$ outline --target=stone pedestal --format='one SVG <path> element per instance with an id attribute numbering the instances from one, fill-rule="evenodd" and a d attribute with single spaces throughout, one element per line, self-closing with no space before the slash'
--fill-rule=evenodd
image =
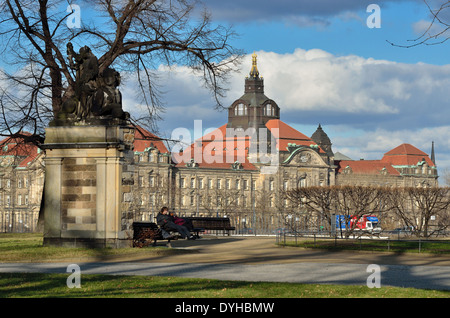
<path id="1" fill-rule="evenodd" d="M 134 171 L 133 154 L 134 128 L 126 125 L 82 125 L 78 126 L 56 126 L 47 128 L 44 147 L 46 152 L 45 164 L 44 215 L 44 246 L 97 247 L 132 247 L 133 228 L 132 228 L 133 216 L 130 209 L 132 195 L 133 175 Z"/>

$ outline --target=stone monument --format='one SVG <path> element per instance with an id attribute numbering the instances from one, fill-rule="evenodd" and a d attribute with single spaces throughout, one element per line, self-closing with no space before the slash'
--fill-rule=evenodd
<path id="1" fill-rule="evenodd" d="M 45 165 L 44 212 L 44 246 L 99 247 L 119 247 L 132 246 L 132 229 L 133 215 L 130 210 L 134 170 L 133 157 L 134 128 L 129 122 L 129 114 L 123 111 L 121 94 L 118 88 L 120 81 L 120 74 L 110 67 L 100 72 L 97 59 L 88 46 L 80 49 L 79 53 L 75 53 L 70 42 L 67 47 L 71 67 L 76 73 L 75 85 L 69 92 L 61 110 L 46 130 L 46 137 L 43 147 L 46 152 Z"/>

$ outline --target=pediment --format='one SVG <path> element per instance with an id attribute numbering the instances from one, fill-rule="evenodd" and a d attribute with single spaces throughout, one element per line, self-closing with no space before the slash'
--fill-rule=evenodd
<path id="1" fill-rule="evenodd" d="M 282 163 L 285 164 L 291 165 L 312 166 L 327 166 L 327 165 L 318 153 L 313 149 L 309 147 L 299 147 L 292 150 L 287 159 Z"/>

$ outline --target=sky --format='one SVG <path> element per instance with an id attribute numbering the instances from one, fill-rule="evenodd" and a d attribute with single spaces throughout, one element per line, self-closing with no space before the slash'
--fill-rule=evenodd
<path id="1" fill-rule="evenodd" d="M 281 111 L 281 120 L 310 137 L 320 124 L 331 139 L 334 152 L 339 152 L 353 159 L 381 159 L 383 154 L 403 143 L 410 143 L 430 155 L 432 141 L 435 145 L 436 161 L 439 171 L 450 170 L 450 113 L 448 93 L 450 86 L 450 41 L 437 45 L 422 45 L 406 48 L 400 46 L 413 44 L 429 28 L 431 16 L 424 0 L 233 0 L 203 0 L 203 5 L 210 11 L 213 23 L 232 26 L 238 36 L 230 44 L 245 53 L 239 72 L 233 73 L 227 85 L 228 93 L 222 101 L 224 106 L 229 106 L 244 93 L 244 78 L 250 70 L 253 51 L 258 55 L 258 69 L 264 78 L 266 95 L 276 101 Z M 176 128 L 194 129 L 194 122 L 200 119 L 203 130 L 219 127 L 227 122 L 227 112 L 214 110 L 215 102 L 199 78 L 184 66 L 173 66 L 170 70 L 162 64 L 156 71 L 166 110 L 158 124 L 160 137 L 169 138 Z M 124 76 L 121 88 L 124 109 L 132 112 L 139 108 L 139 100 L 136 95 L 136 82 L 130 77 Z M 95 16 L 91 8 L 81 5 L 82 17 Z M 427 0 L 431 8 L 438 8 L 445 0 Z M 445 21 L 450 21 L 450 8 L 441 14 Z M 428 32 L 439 32 L 439 26 L 435 25 Z"/>
<path id="2" fill-rule="evenodd" d="M 310 137 L 320 123 L 332 141 L 334 152 L 340 152 L 353 159 L 381 159 L 383 154 L 403 143 L 409 143 L 429 154 L 434 140 L 437 166 L 439 170 L 450 169 L 450 115 L 448 93 L 450 86 L 450 43 L 435 45 L 422 45 L 406 48 L 400 46 L 412 44 L 429 26 L 430 14 L 423 0 L 339 0 L 288 0 L 276 1 L 254 0 L 239 1 L 205 0 L 204 4 L 211 12 L 213 22 L 232 26 L 240 36 L 231 43 L 246 53 L 239 72 L 232 75 L 223 105 L 228 106 L 242 95 L 244 90 L 244 80 L 251 68 L 251 55 L 254 51 L 258 56 L 258 69 L 264 78 L 266 95 L 277 102 L 281 110 L 281 120 Z M 208 91 L 200 85 L 200 81 L 186 67 L 175 67 L 169 72 L 161 65 L 163 97 L 167 110 L 159 124 L 161 136 L 168 137 L 173 129 L 181 127 L 193 129 L 195 120 L 201 120 L 203 129 L 221 126 L 227 122 L 227 113 L 214 110 L 214 103 Z M 374 14 L 378 12 L 381 19 L 378 28 L 369 28 L 367 21 L 375 23 Z M 379 11 L 367 10 L 370 4 L 378 5 Z M 132 93 L 123 95 L 132 105 Z M 434 0 L 429 3 L 436 6 L 440 0 Z"/>

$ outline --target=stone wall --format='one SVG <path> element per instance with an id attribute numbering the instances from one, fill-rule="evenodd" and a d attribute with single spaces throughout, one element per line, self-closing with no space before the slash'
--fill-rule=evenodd
<path id="1" fill-rule="evenodd" d="M 95 159 L 87 158 L 64 158 L 62 164 L 62 168 L 61 203 L 62 225 L 62 230 L 87 230 L 92 231 L 96 230 L 96 201 L 97 187 L 96 172 L 97 168 Z"/>

